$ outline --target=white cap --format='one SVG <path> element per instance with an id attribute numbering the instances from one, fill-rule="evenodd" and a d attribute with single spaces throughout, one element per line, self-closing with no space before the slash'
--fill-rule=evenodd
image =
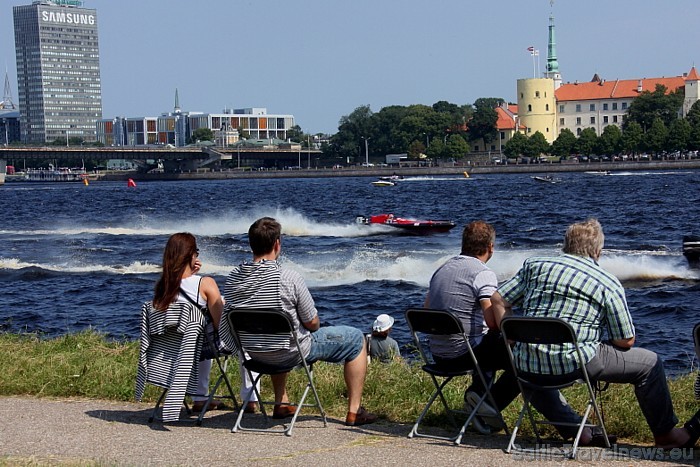
<path id="1" fill-rule="evenodd" d="M 372 330 L 376 332 L 381 332 L 385 331 L 389 329 L 393 326 L 394 322 L 394 318 L 387 314 L 380 314 L 373 323 Z"/>

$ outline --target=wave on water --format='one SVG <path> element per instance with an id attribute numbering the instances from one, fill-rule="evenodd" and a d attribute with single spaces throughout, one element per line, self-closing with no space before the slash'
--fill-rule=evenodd
<path id="1" fill-rule="evenodd" d="M 360 237 L 396 233 L 396 229 L 384 226 L 369 226 L 357 224 L 354 218 L 343 221 L 322 222 L 311 219 L 291 208 L 270 208 L 258 207 L 247 211 L 230 211 L 221 215 L 188 219 L 152 219 L 147 216 L 142 216 L 137 223 L 119 226 L 100 226 L 80 225 L 58 226 L 54 229 L 20 230 L 0 230 L 0 235 L 29 237 L 34 236 L 77 236 L 100 235 L 123 236 L 167 236 L 177 232 L 187 231 L 197 236 L 219 236 L 244 235 L 254 221 L 262 217 L 273 217 L 282 224 L 283 234 L 298 237 L 314 236 L 319 237 Z"/>
<path id="2" fill-rule="evenodd" d="M 637 176 L 660 175 L 686 175 L 693 172 L 685 171 L 633 171 L 635 172 L 629 171 L 622 171 L 618 172 L 612 172 L 606 175 L 613 176 Z"/>
<path id="3" fill-rule="evenodd" d="M 453 181 L 457 180 L 462 181 L 469 181 L 475 179 L 472 177 L 460 176 L 454 177 L 443 177 L 421 176 L 412 176 L 414 177 L 408 176 L 410 177 L 404 177 L 399 180 L 401 182 L 409 182 L 432 181 Z"/>
<path id="4" fill-rule="evenodd" d="M 15 271 L 21 274 L 28 272 L 44 271 L 54 273 L 65 273 L 72 274 L 93 273 L 97 272 L 124 275 L 160 273 L 161 267 L 158 265 L 136 261 L 128 265 L 84 265 L 76 264 L 72 265 L 68 264 L 43 264 L 22 262 L 17 259 L 12 259 L 0 258 L 0 271 Z"/>

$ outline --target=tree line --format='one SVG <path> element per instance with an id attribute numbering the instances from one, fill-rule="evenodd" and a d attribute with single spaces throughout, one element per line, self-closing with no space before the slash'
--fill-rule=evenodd
<path id="1" fill-rule="evenodd" d="M 472 104 L 461 105 L 440 101 L 432 105 L 387 106 L 373 113 L 369 105 L 363 105 L 340 119 L 338 130 L 322 148 L 324 155 L 330 159 L 355 162 L 364 161 L 367 148 L 370 160 L 381 160 L 386 154 L 407 153 L 409 158 L 416 159 L 423 156 L 438 159 L 462 159 L 467 157 L 473 142 L 483 140 L 487 148 L 498 137 L 496 108 L 506 102 L 500 98 L 479 98 Z M 685 95 L 683 86 L 670 92 L 662 85 L 657 85 L 654 91 L 644 91 L 631 103 L 620 127 L 614 124 L 607 125 L 599 136 L 594 128 L 584 128 L 578 136 L 568 129 L 563 129 L 551 145 L 539 131 L 529 136 L 517 131 L 504 147 L 504 154 L 508 157 L 548 155 L 566 158 L 573 155 L 601 155 L 653 153 L 700 150 L 700 101 L 696 102 L 684 118 L 679 115 Z M 306 145 L 308 137 L 297 126 L 291 133 L 291 139 Z"/>

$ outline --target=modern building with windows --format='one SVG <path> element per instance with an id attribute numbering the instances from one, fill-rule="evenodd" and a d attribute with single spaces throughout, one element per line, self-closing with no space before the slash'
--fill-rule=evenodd
<path id="1" fill-rule="evenodd" d="M 267 114 L 266 108 L 251 108 L 228 110 L 221 113 L 182 112 L 176 99 L 175 111 L 156 117 L 119 117 L 112 119 L 102 119 L 96 122 L 97 140 L 108 146 L 134 146 L 154 144 L 182 147 L 187 144 L 195 130 L 205 128 L 212 130 L 215 144 L 220 147 L 229 147 L 234 145 L 242 138 L 248 140 L 286 140 L 289 131 L 295 124 L 294 115 L 279 115 Z"/>
<path id="2" fill-rule="evenodd" d="M 102 116 L 102 107 L 97 18 L 96 10 L 83 8 L 80 0 L 38 0 L 29 5 L 13 6 L 16 56 L 21 129 L 23 142 L 42 143 L 75 137 L 83 138 L 87 142 L 96 141 L 96 123 Z"/>

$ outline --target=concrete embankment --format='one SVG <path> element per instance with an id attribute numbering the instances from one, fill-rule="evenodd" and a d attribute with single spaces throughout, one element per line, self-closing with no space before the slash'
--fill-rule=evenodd
<path id="1" fill-rule="evenodd" d="M 152 408 L 150 404 L 78 399 L 52 399 L 25 397 L 2 397 L 0 405 L 0 465 L 186 466 L 274 465 L 295 466 L 321 465 L 326 466 L 430 466 L 478 465 L 521 466 L 528 464 L 542 466 L 596 464 L 603 463 L 622 466 L 691 465 L 696 461 L 693 450 L 665 453 L 650 447 L 621 443 L 612 450 L 582 447 L 575 461 L 567 461 L 554 449 L 537 454 L 506 454 L 503 450 L 509 440 L 503 432 L 489 437 L 467 432 L 460 447 L 448 442 L 423 438 L 407 439 L 410 426 L 383 421 L 360 427 L 346 427 L 338 420 L 330 419 L 327 428 L 315 417 L 302 413 L 291 437 L 278 434 L 230 433 L 237 413 L 229 411 L 208 412 L 201 428 L 196 426 L 192 419 L 165 425 L 159 422 L 147 423 Z"/>
<path id="2" fill-rule="evenodd" d="M 687 170 L 700 168 L 700 160 L 650 161 L 638 162 L 630 161 L 609 163 L 581 163 L 565 164 L 559 163 L 449 166 L 428 167 L 374 168 L 309 169 L 295 170 L 267 170 L 261 171 L 239 170 L 204 171 L 181 173 L 152 173 L 142 174 L 131 172 L 112 173 L 99 175 L 101 180 L 125 180 L 132 177 L 135 181 L 162 180 L 215 180 L 249 178 L 269 179 L 280 178 L 322 178 L 345 177 L 378 177 L 395 175 L 407 177 L 426 176 L 464 176 L 465 171 L 468 175 L 506 173 L 552 173 L 598 171 L 638 171 L 661 170 Z"/>

